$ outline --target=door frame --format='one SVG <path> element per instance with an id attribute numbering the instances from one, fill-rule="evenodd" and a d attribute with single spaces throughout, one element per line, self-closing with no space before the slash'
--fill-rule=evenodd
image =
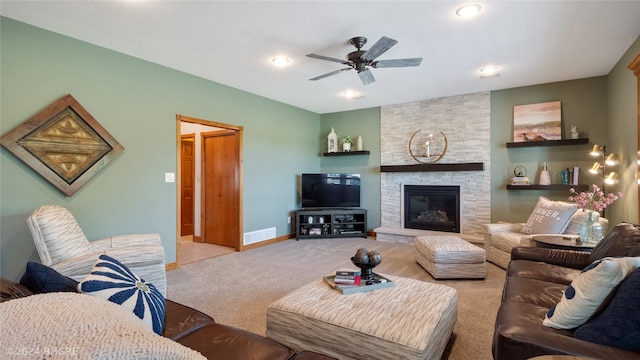
<path id="1" fill-rule="evenodd" d="M 179 229 L 181 216 L 180 195 L 179 190 L 181 186 L 180 182 L 181 166 L 180 156 L 181 138 L 181 123 L 185 122 L 231 130 L 237 132 L 239 143 L 238 157 L 239 167 L 238 171 L 239 191 L 238 207 L 239 211 L 239 232 L 236 239 L 236 251 L 244 251 L 243 236 L 243 183 L 243 127 L 235 125 L 228 124 L 202 119 L 176 114 L 176 145 L 177 163 L 176 167 L 177 171 L 176 198 L 176 207 L 177 211 L 176 222 L 176 261 L 178 268 L 180 265 L 180 254 L 178 241 L 179 237 Z M 201 221 L 200 227 L 204 226 Z M 201 199 L 204 199 L 202 192 Z"/>
<path id="2" fill-rule="evenodd" d="M 189 171 L 192 181 L 192 207 L 191 211 L 192 215 L 192 236 L 194 241 L 196 241 L 195 234 L 195 197 L 194 199 L 195 191 L 195 150 L 196 152 L 195 145 L 196 144 L 195 137 L 195 133 L 190 133 L 188 134 L 180 134 L 180 152 L 178 153 L 180 166 L 180 172 L 176 173 L 180 176 L 180 180 L 178 183 L 179 200 L 178 213 L 181 214 L 183 209 L 183 194 L 182 179 L 183 171 L 182 167 L 184 155 L 182 151 L 182 144 L 185 140 L 193 143 L 192 144 L 193 154 L 192 165 L 190 169 L 184 171 Z M 178 233 L 181 237 L 186 235 L 183 232 L 183 226 L 184 226 L 182 217 L 180 215 L 179 220 L 179 224 Z"/>

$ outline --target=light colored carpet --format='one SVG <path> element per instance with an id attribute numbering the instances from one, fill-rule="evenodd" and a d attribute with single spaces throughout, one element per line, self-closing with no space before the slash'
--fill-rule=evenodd
<path id="1" fill-rule="evenodd" d="M 415 262 L 414 245 L 382 242 L 371 239 L 353 239 L 336 239 L 290 240 L 242 252 L 234 253 L 186 265 L 167 273 L 168 298 L 207 313 L 220 323 L 240 328 L 262 335 L 266 333 L 266 311 L 269 304 L 290 292 L 320 277 L 334 273 L 337 269 L 354 268 L 349 259 L 361 247 L 379 251 L 384 259 L 374 272 L 399 276 L 447 285 L 458 290 L 458 320 L 454 329 L 454 339 L 450 342 L 446 357 L 451 360 L 491 359 L 491 344 L 494 324 L 504 282 L 505 270 L 487 262 L 487 276 L 485 280 L 435 280 Z"/>

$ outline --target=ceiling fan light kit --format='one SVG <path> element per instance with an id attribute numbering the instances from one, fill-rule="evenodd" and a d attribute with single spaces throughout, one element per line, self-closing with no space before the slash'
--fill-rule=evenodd
<path id="1" fill-rule="evenodd" d="M 356 70 L 361 81 L 365 85 L 372 83 L 376 81 L 370 68 L 407 67 L 414 67 L 420 65 L 422 58 L 395 59 L 387 60 L 375 60 L 392 47 L 398 44 L 396 40 L 383 36 L 368 50 L 361 50 L 363 46 L 367 43 L 367 39 L 361 36 L 350 38 L 349 43 L 354 46 L 357 50 L 347 54 L 344 60 L 316 54 L 308 54 L 307 57 L 328 61 L 340 63 L 349 67 L 330 72 L 310 79 L 311 81 L 315 81 L 347 71 L 354 69 Z"/>

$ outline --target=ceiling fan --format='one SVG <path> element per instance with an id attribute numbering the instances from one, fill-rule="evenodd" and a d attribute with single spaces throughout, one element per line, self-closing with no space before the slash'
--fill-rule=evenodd
<path id="1" fill-rule="evenodd" d="M 389 60 L 374 60 L 392 47 L 397 44 L 396 40 L 383 36 L 368 50 L 361 50 L 368 40 L 364 37 L 359 36 L 350 39 L 349 43 L 356 47 L 356 51 L 351 52 L 347 55 L 345 60 L 314 54 L 305 55 L 308 57 L 340 63 L 348 66 L 348 67 L 309 79 L 313 81 L 322 79 L 348 70 L 355 69 L 364 85 L 375 82 L 375 78 L 368 67 L 376 68 L 397 67 L 411 67 L 420 65 L 422 58 L 393 59 Z"/>

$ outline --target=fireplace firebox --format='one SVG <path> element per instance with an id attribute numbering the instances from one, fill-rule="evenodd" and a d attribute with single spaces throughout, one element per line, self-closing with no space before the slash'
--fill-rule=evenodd
<path id="1" fill-rule="evenodd" d="M 404 185 L 404 228 L 460 233 L 460 186 L 415 185 Z"/>

